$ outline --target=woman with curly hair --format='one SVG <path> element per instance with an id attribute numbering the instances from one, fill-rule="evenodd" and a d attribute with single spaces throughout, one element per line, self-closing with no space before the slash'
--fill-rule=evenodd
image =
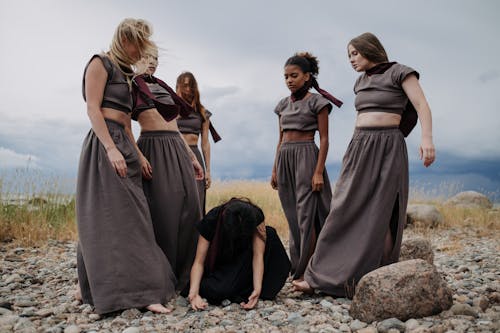
<path id="1" fill-rule="evenodd" d="M 279 138 L 272 173 L 271 186 L 278 191 L 280 200 L 289 226 L 290 234 L 289 243 L 292 268 L 291 272 L 294 280 L 302 280 L 305 269 L 316 244 L 316 239 L 328 214 L 331 200 L 331 187 L 325 165 L 329 145 L 328 132 L 328 116 L 332 109 L 332 102 L 339 108 L 343 103 L 320 88 L 316 79 L 319 71 L 317 58 L 307 52 L 295 54 L 286 61 L 284 68 L 284 78 L 291 95 L 281 99 L 274 111 L 279 116 Z M 314 138 L 318 130 L 320 143 L 319 150 L 315 143 Z M 310 92 L 310 88 L 315 88 L 320 94 Z"/>

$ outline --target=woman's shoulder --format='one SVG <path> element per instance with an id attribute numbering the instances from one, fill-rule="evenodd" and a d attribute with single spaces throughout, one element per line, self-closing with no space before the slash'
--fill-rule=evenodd
<path id="1" fill-rule="evenodd" d="M 390 74 L 394 84 L 400 85 L 403 81 L 408 75 L 413 74 L 417 77 L 417 80 L 420 76 L 420 74 L 413 68 L 409 66 L 402 64 L 396 62 L 395 64 L 391 66 L 388 70 Z"/>
<path id="2" fill-rule="evenodd" d="M 290 96 L 286 96 L 279 100 L 279 101 L 274 110 L 274 112 L 278 115 L 282 114 L 281 113 L 288 103 L 290 99 Z"/>
<path id="3" fill-rule="evenodd" d="M 308 105 L 311 110 L 315 113 L 319 113 L 324 107 L 328 107 L 328 111 L 330 114 L 332 107 L 331 102 L 320 94 L 316 93 L 310 93 L 310 95 L 307 100 Z"/>

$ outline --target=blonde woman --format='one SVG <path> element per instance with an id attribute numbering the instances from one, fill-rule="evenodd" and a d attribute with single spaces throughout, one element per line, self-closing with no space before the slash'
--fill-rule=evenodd
<path id="1" fill-rule="evenodd" d="M 202 214 L 198 196 L 196 181 L 203 178 L 203 170 L 196 157 L 179 132 L 176 119 L 179 114 L 186 114 L 192 111 L 191 107 L 186 103 L 162 80 L 154 76 L 158 63 L 158 54 L 157 49 L 152 49 L 141 62 L 139 66 L 145 68 L 145 73 L 134 78 L 134 87 L 135 102 L 132 119 L 138 121 L 141 131 L 137 144 L 139 148 L 146 157 L 150 164 L 147 168 L 143 169 L 143 187 L 150 209 L 156 240 L 168 259 L 177 279 L 176 290 L 182 290 L 189 280 L 189 273 L 195 254 L 198 235 L 194 225 L 201 219 Z"/>
<path id="2" fill-rule="evenodd" d="M 83 142 L 79 165 L 76 196 L 76 210 L 79 239 L 77 258 L 78 275 L 82 301 L 93 305 L 99 314 L 130 308 L 146 308 L 152 312 L 163 313 L 170 311 L 162 305 L 175 295 L 174 284 L 175 278 L 164 254 L 156 244 L 148 205 L 142 189 L 141 166 L 148 163 L 135 144 L 131 129 L 132 96 L 131 91 L 132 67 L 153 44 L 150 40 L 152 29 L 145 20 L 127 18 L 118 25 L 109 52 L 94 55 L 86 66 L 83 81 L 83 94 L 92 128 Z"/>

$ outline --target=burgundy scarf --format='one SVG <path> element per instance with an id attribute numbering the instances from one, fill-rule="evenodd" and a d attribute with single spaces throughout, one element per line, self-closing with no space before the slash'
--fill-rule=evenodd
<path id="1" fill-rule="evenodd" d="M 381 63 L 365 71 L 368 76 L 370 76 L 374 74 L 382 74 L 393 65 L 397 63 L 395 62 L 384 62 L 386 63 Z"/>
<path id="2" fill-rule="evenodd" d="M 158 111 L 166 121 L 170 121 L 176 118 L 179 113 L 182 116 L 187 116 L 190 112 L 194 112 L 193 108 L 175 93 L 176 92 L 163 81 L 151 75 L 141 75 L 134 78 L 133 83 L 134 81 L 135 101 L 135 105 L 148 105 L 148 99 L 151 100 Z M 168 105 L 158 101 L 148 88 L 147 83 L 157 83 L 169 93 L 174 101 L 175 105 Z"/>
<path id="3" fill-rule="evenodd" d="M 311 87 L 315 89 L 321 95 L 325 98 L 327 99 L 339 108 L 342 106 L 343 102 L 339 100 L 325 90 L 321 89 L 315 77 L 311 75 L 311 80 L 307 82 L 298 90 L 294 93 L 291 94 L 291 100 L 294 102 L 298 100 L 300 100 L 304 98 Z"/>

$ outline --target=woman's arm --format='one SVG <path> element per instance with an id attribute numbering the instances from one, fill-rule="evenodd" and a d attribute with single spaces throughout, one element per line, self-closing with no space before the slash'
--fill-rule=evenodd
<path id="1" fill-rule="evenodd" d="M 211 184 L 210 167 L 210 145 L 208 137 L 209 128 L 210 124 L 210 120 L 207 118 L 203 123 L 202 127 L 201 140 L 201 144 L 202 152 L 205 164 L 205 188 L 207 189 L 209 188 Z"/>
<path id="2" fill-rule="evenodd" d="M 184 143 L 184 145 L 192 162 L 195 174 L 195 179 L 198 180 L 202 180 L 204 177 L 203 167 L 201 165 L 198 161 L 195 154 L 194 154 L 185 138 L 179 130 L 178 130 L 181 137 Z"/>
<path id="3" fill-rule="evenodd" d="M 427 167 L 433 163 L 435 159 L 435 148 L 433 143 L 432 130 L 432 118 L 431 111 L 419 82 L 415 75 L 409 75 L 402 81 L 402 87 L 406 94 L 418 113 L 422 129 L 421 138 L 421 144 L 419 150 L 420 159 L 423 160 L 424 166 Z"/>
<path id="4" fill-rule="evenodd" d="M 206 256 L 207 255 L 210 242 L 200 235 L 198 239 L 198 242 L 196 254 L 192 267 L 190 275 L 190 288 L 188 296 L 191 306 L 193 310 L 198 310 L 205 309 L 207 305 L 203 300 L 199 294 L 199 289 L 204 270 L 204 264 Z"/>
<path id="5" fill-rule="evenodd" d="M 264 272 L 264 258 L 265 244 L 264 240 L 260 237 L 258 231 L 255 231 L 253 237 L 253 257 L 252 261 L 253 275 L 253 286 L 254 288 L 252 293 L 249 297 L 247 303 L 241 302 L 241 307 L 248 310 L 254 308 L 257 303 L 262 290 L 262 284 Z"/>
<path id="6" fill-rule="evenodd" d="M 131 124 L 131 118 L 129 117 L 126 125 L 125 128 L 127 135 L 133 144 L 138 154 L 140 160 L 143 178 L 148 179 L 148 180 L 152 179 L 152 168 L 149 162 L 143 154 L 141 150 L 139 148 L 136 142 L 132 131 Z"/>
<path id="7" fill-rule="evenodd" d="M 279 140 L 276 149 L 275 155 L 275 159 L 273 165 L 272 171 L 271 182 L 270 182 L 273 189 L 277 189 L 278 188 L 277 179 L 277 175 L 276 171 L 277 165 L 277 160 L 278 154 L 282 141 L 283 136 L 283 132 L 281 128 L 281 125 L 279 125 Z M 278 122 L 279 124 L 279 120 L 278 118 Z"/>
<path id="8" fill-rule="evenodd" d="M 110 135 L 101 110 L 101 105 L 103 98 L 107 77 L 107 72 L 101 60 L 96 57 L 90 62 L 85 75 L 85 91 L 87 107 L 87 113 L 91 123 L 92 128 L 99 140 L 106 150 L 109 160 L 119 176 L 126 177 L 127 173 L 127 166 L 122 154 L 115 145 Z"/>
<path id="9" fill-rule="evenodd" d="M 328 129 L 329 131 L 328 116 L 328 111 L 326 106 L 319 113 L 317 118 L 318 120 L 318 128 L 320 139 L 320 144 L 318 157 L 316 167 L 313 175 L 312 182 L 312 191 L 321 191 L 324 185 L 323 173 L 325 168 L 325 164 L 328 152 L 329 146 Z"/>

